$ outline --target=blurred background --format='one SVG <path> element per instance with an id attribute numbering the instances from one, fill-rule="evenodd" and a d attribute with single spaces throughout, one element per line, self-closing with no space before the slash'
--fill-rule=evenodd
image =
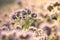
<path id="1" fill-rule="evenodd" d="M 2 26 L 4 23 L 10 23 L 13 22 L 14 20 L 11 19 L 11 18 L 13 14 L 17 14 L 15 12 L 19 10 L 25 10 L 25 8 L 30 9 L 32 11 L 32 14 L 33 12 L 38 12 L 36 13 L 37 14 L 37 18 L 38 20 L 41 19 L 41 21 L 43 21 L 43 23 L 41 25 L 39 25 L 39 28 L 42 28 L 47 25 L 53 30 L 55 26 L 58 28 L 56 28 L 58 30 L 57 33 L 56 32 L 52 32 L 52 35 L 49 36 L 49 37 L 53 38 L 52 36 L 54 36 L 56 34 L 60 36 L 60 11 L 57 8 L 60 8 L 60 6 L 56 6 L 55 8 L 54 6 L 55 4 L 58 5 L 56 2 L 60 3 L 60 0 L 0 0 L 0 30 Z M 54 20 L 52 19 L 52 16 L 54 16 L 58 14 L 57 20 Z M 52 21 L 52 23 L 51 24 L 47 22 L 48 17 L 50 17 Z M 16 27 L 16 25 L 19 25 L 19 23 L 17 21 L 16 24 L 14 25 L 14 27 L 11 26 L 14 29 Z M 49 11 L 50 8 L 48 9 L 49 6 L 53 6 L 53 7 L 51 7 L 52 8 L 52 11 Z M 55 40 L 55 39 L 49 39 L 49 40 Z M 40 22 L 39 20 L 37 23 Z M 47 17 L 45 18 L 46 15 Z M 55 17 L 54 19 L 56 19 Z M 12 23 L 13 25 L 14 23 Z M 30 40 L 32 40 L 32 38 Z M 35 40 L 34 38 L 33 40 Z M 36 40 L 38 40 L 37 38 Z M 57 38 L 56 40 L 58 40 Z M 57 13 L 57 14 L 54 14 Z M 48 37 L 47 40 L 48 40 Z M 9 40 L 7 39 L 7 40 Z M 60 4 L 59 4 L 60 5 Z M 41 15 L 42 15 L 42 16 Z M 47 15 L 48 15 L 48 16 Z M 50 19 L 49 20 L 50 20 Z M 22 32 L 23 33 L 23 32 Z M 26 33 L 26 32 L 25 32 Z M 55 33 L 55 34 L 54 33 Z M 32 35 L 32 34 L 31 34 Z M 53 35 L 54 34 L 54 35 Z M 60 38 L 60 37 L 59 37 Z M 1 39 L 1 38 L 0 38 Z M 18 40 L 18 39 L 17 39 Z M 28 40 L 29 40 L 29 39 Z M 60 39 L 59 40 L 60 40 Z"/>

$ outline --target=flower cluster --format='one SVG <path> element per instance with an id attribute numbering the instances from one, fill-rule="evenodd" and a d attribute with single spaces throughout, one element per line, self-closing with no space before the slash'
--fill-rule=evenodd
<path id="1" fill-rule="evenodd" d="M 60 14 L 59 13 L 55 13 L 50 15 L 48 14 L 44 15 L 43 13 L 40 13 L 40 15 L 38 18 L 38 13 L 35 11 L 33 11 L 27 8 L 23 8 L 25 9 L 22 9 L 15 11 L 13 15 L 11 17 L 11 21 L 4 23 L 0 29 L 0 40 L 60 40 L 60 38 L 58 32 L 58 24 L 60 22 L 60 18 L 59 20 L 60 17 Z M 54 8 L 51 6 L 49 6 L 48 9 L 50 11 Z M 54 7 L 55 7 L 60 5 L 60 4 L 56 3 L 55 2 Z M 0 22 L 2 22 L 1 19 Z M 58 23 L 56 23 L 57 21 Z M 20 4 L 20 3 L 19 2 L 19 4 Z M 58 19 L 58 17 L 59 17 L 59 18 Z M 59 24 L 59 25 L 60 25 L 60 24 Z"/>

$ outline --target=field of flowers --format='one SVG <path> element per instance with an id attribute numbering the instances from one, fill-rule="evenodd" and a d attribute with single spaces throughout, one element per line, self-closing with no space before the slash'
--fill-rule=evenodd
<path id="1" fill-rule="evenodd" d="M 52 0 L 51 1 L 47 0 L 11 0 L 13 1 L 9 0 L 7 0 L 3 1 L 5 0 L 0 0 L 0 40 L 60 40 L 60 1 Z"/>

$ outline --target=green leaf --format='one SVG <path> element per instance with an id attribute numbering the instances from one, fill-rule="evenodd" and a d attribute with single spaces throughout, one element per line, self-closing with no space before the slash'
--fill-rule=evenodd
<path id="1" fill-rule="evenodd" d="M 30 24 L 29 20 L 25 21 L 27 22 L 21 27 L 24 29 L 25 29 L 29 28 Z"/>

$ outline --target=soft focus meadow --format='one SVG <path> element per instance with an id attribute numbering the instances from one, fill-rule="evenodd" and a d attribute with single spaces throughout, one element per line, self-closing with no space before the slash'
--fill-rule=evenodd
<path id="1" fill-rule="evenodd" d="M 50 0 L 52 1 L 46 0 L 0 0 L 0 40 L 60 40 L 60 1 L 58 0 Z"/>

